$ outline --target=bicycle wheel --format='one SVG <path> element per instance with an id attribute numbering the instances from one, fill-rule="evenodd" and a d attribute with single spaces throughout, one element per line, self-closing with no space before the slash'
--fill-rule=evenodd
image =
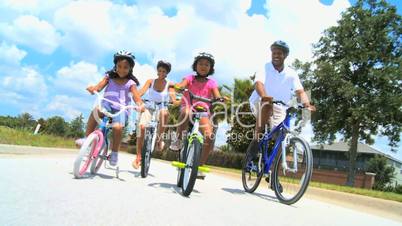
<path id="1" fill-rule="evenodd" d="M 94 151 L 97 145 L 99 138 L 97 134 L 95 133 L 91 133 L 86 139 L 83 145 L 82 145 L 78 155 L 74 163 L 73 173 L 75 178 L 80 178 L 84 175 L 90 164 L 92 160 L 92 154 Z"/>
<path id="2" fill-rule="evenodd" d="M 104 160 L 104 156 L 107 156 L 108 148 L 106 145 L 106 143 L 105 142 L 102 146 L 101 150 L 99 151 L 98 155 L 92 162 L 90 169 L 90 173 L 92 174 L 96 174 L 99 170 Z"/>
<path id="3" fill-rule="evenodd" d="M 143 178 L 147 177 L 150 165 L 151 155 L 152 149 L 154 148 L 152 144 L 153 144 L 153 140 L 155 135 L 153 127 L 149 127 L 145 128 L 145 135 L 144 144 L 142 148 L 141 155 L 141 177 Z"/>
<path id="4" fill-rule="evenodd" d="M 312 173 L 313 163 L 313 158 L 311 150 L 308 144 L 302 139 L 298 137 L 292 137 L 286 147 L 286 162 L 289 169 L 285 169 L 282 162 L 282 151 L 279 151 L 275 161 L 275 165 L 274 165 L 272 182 L 275 193 L 280 202 L 290 205 L 298 201 L 302 197 L 306 190 L 310 181 Z"/>
<path id="5" fill-rule="evenodd" d="M 200 158 L 201 149 L 202 147 L 200 142 L 196 139 L 194 139 L 192 143 L 190 143 L 188 148 L 187 150 L 187 154 L 184 159 L 186 164 L 186 167 L 184 168 L 183 175 L 182 188 L 182 192 L 184 196 L 189 196 L 191 193 L 193 189 L 196 180 Z"/>
<path id="6" fill-rule="evenodd" d="M 183 162 L 187 152 L 188 140 L 186 139 L 185 138 L 183 146 L 179 153 L 178 161 L 181 162 Z M 183 174 L 184 170 L 185 169 L 177 168 L 178 172 L 177 179 L 177 185 L 178 187 L 182 187 L 183 178 Z"/>
<path id="7" fill-rule="evenodd" d="M 259 147 L 257 145 L 253 147 L 253 143 L 250 143 L 245 157 L 243 162 L 242 173 L 242 181 L 243 187 L 245 191 L 251 193 L 255 191 L 259 185 L 260 182 L 263 175 L 262 150 L 253 150 L 253 148 L 257 148 Z M 253 154 L 253 153 L 257 153 L 258 154 Z"/>

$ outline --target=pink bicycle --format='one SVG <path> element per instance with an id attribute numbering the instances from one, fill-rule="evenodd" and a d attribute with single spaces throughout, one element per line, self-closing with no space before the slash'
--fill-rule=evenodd
<path id="1" fill-rule="evenodd" d="M 96 174 L 101 166 L 104 160 L 108 160 L 109 160 L 110 156 L 108 153 L 109 148 L 109 144 L 108 135 L 111 128 L 112 122 L 112 118 L 117 116 L 129 109 L 135 109 L 138 107 L 133 105 L 126 106 L 119 103 L 114 102 L 104 98 L 97 92 L 94 93 L 97 95 L 98 104 L 97 105 L 100 110 L 105 116 L 97 129 L 90 134 L 86 139 L 81 147 L 78 155 L 75 160 L 74 165 L 73 171 L 74 177 L 78 179 L 83 177 L 89 167 L 90 167 L 90 174 Z M 116 113 L 112 113 L 103 108 L 101 104 L 102 99 L 113 104 L 120 106 L 120 110 Z M 105 161 L 105 168 L 114 169 L 116 173 L 116 177 L 119 178 L 119 166 L 114 167 L 108 167 Z"/>

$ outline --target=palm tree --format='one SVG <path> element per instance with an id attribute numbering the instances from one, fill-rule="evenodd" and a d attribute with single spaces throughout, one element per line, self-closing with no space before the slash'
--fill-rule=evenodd
<path id="1" fill-rule="evenodd" d="M 245 135 L 251 133 L 252 134 L 254 128 L 246 128 L 239 123 L 250 125 L 255 123 L 255 117 L 249 114 L 242 114 L 237 116 L 233 115 L 234 118 L 235 116 L 237 120 L 231 119 L 231 130 L 227 131 L 228 137 L 227 142 L 232 148 L 230 149 L 240 152 L 245 152 L 248 145 L 249 141 Z M 235 79 L 234 85 L 233 96 L 233 109 L 235 109 L 239 112 L 250 112 L 250 108 L 248 102 L 249 97 L 254 89 L 253 83 L 255 76 L 251 76 L 250 79 Z M 244 136 L 237 136 L 241 134 Z"/>

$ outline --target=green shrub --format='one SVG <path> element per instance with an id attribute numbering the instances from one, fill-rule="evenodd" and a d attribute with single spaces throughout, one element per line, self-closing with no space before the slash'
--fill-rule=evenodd
<path id="1" fill-rule="evenodd" d="M 394 189 L 394 192 L 398 194 L 402 194 L 402 185 L 396 185 Z"/>
<path id="2" fill-rule="evenodd" d="M 220 166 L 218 167 L 232 168 L 241 169 L 242 165 L 242 161 L 244 156 L 244 154 L 230 152 L 214 151 L 210 153 L 210 154 L 207 161 L 207 165 Z M 178 152 L 174 152 L 169 150 L 162 153 L 157 152 L 153 152 L 153 157 L 169 161 L 173 161 L 177 160 L 178 156 Z"/>

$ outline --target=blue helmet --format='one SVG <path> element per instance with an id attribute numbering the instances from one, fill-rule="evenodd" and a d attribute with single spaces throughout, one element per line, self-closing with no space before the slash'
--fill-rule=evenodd
<path id="1" fill-rule="evenodd" d="M 272 44 L 271 45 L 271 51 L 273 47 L 275 47 L 279 48 L 283 50 L 286 56 L 289 54 L 289 47 L 286 42 L 279 40 L 277 41 L 276 41 Z"/>

